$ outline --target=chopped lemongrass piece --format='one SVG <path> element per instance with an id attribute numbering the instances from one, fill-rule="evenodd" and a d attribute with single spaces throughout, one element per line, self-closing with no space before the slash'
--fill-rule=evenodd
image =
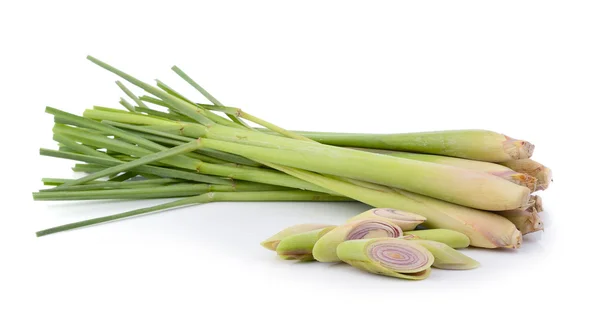
<path id="1" fill-rule="evenodd" d="M 287 236 L 282 239 L 277 246 L 276 251 L 279 257 L 286 260 L 292 260 L 309 261 L 314 260 L 313 253 L 313 248 L 316 242 L 334 228 L 335 226 L 324 227 L 324 228 L 307 231 Z"/>
<path id="2" fill-rule="evenodd" d="M 420 215 L 409 212 L 399 210 L 390 208 L 374 208 L 360 214 L 349 219 L 347 222 L 351 222 L 357 220 L 371 219 L 378 218 L 383 218 L 388 220 L 398 226 L 403 231 L 409 231 L 413 230 L 420 224 L 426 221 L 426 218 Z"/>
<path id="3" fill-rule="evenodd" d="M 289 236 L 319 229 L 322 229 L 326 227 L 336 227 L 332 225 L 322 224 L 299 224 L 287 228 L 281 231 L 261 242 L 261 245 L 267 249 L 275 251 L 277 247 L 281 240 Z"/>
<path id="4" fill-rule="evenodd" d="M 479 262 L 467 256 L 444 243 L 428 240 L 409 240 L 422 246 L 432 253 L 434 257 L 433 267 L 441 269 L 458 270 L 464 270 L 477 268 L 479 266 Z"/>
<path id="5" fill-rule="evenodd" d="M 402 230 L 396 225 L 387 219 L 381 218 L 368 219 L 352 221 L 336 227 L 326 234 L 321 237 L 316 243 L 313 250 L 313 255 L 316 260 L 322 262 L 336 262 L 340 260 L 336 252 L 338 245 L 345 241 L 360 239 L 388 237 L 395 238 L 402 236 Z"/>
<path id="6" fill-rule="evenodd" d="M 359 269 L 373 273 L 392 277 L 415 280 L 421 280 L 427 278 L 431 272 L 430 268 L 434 262 L 434 256 L 425 248 L 417 243 L 401 239 L 385 238 L 378 238 L 374 239 L 349 240 L 342 243 L 337 247 L 337 256 L 343 261 Z"/>
<path id="7" fill-rule="evenodd" d="M 453 230 L 445 229 L 429 229 L 427 230 L 417 230 L 405 232 L 406 235 L 412 235 L 417 239 L 434 241 L 446 244 L 451 247 L 455 249 L 468 247 L 470 245 L 470 241 L 468 237 L 464 234 Z"/>

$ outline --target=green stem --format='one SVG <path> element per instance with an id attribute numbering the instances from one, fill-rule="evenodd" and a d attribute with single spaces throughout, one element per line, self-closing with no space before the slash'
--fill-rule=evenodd
<path id="1" fill-rule="evenodd" d="M 222 106 L 221 102 L 219 101 L 197 83 L 189 76 L 179 68 L 173 65 L 172 70 L 177 74 L 184 80 L 197 90 L 204 96 L 213 104 L 218 106 Z M 229 118 L 234 122 L 247 128 L 251 128 L 246 123 L 241 120 L 234 114 L 226 113 Z"/>
<path id="2" fill-rule="evenodd" d="M 135 102 L 138 107 L 146 107 L 144 103 L 135 95 L 122 83 L 120 81 L 116 81 L 116 83 L 121 90 L 130 98 Z M 134 109 L 133 111 L 135 112 L 136 110 Z"/>
<path id="3" fill-rule="evenodd" d="M 73 139 L 66 135 L 54 134 L 53 137 L 54 140 L 61 143 L 65 146 L 74 151 L 78 153 L 107 159 L 111 159 L 111 156 L 103 152 L 98 151 L 92 148 L 82 144 L 77 143 Z"/>
<path id="4" fill-rule="evenodd" d="M 161 186 L 148 186 L 135 188 L 113 189 L 89 190 L 60 191 L 46 192 L 39 192 L 33 193 L 33 199 L 37 201 L 97 200 L 112 199 L 141 199 L 166 198 L 192 196 L 208 192 L 223 192 L 246 191 L 273 191 L 290 190 L 278 186 L 250 183 L 241 183 L 234 185 L 220 185 L 180 183 L 180 184 Z"/>
<path id="5" fill-rule="evenodd" d="M 143 165 L 149 164 L 156 161 L 161 161 L 164 159 L 185 153 L 190 152 L 203 146 L 201 140 L 199 139 L 194 141 L 162 151 L 150 154 L 142 157 L 136 160 L 111 167 L 99 172 L 91 174 L 74 181 L 68 182 L 56 188 L 62 188 L 68 186 L 72 186 L 80 184 L 113 174 L 124 172 Z"/>
<path id="6" fill-rule="evenodd" d="M 138 174 L 134 172 L 128 171 L 111 178 L 107 181 L 121 182 L 126 181 L 137 176 L 138 176 Z"/>
<path id="7" fill-rule="evenodd" d="M 225 179 L 213 176 L 209 176 L 191 172 L 168 168 L 158 167 L 147 165 L 136 167 L 133 171 L 139 173 L 146 173 L 166 177 L 205 183 L 227 185 L 231 185 L 234 183 L 229 179 Z M 44 149 L 40 149 L 40 153 L 41 155 L 67 159 L 86 162 L 98 165 L 103 169 L 107 166 L 114 166 L 124 162 L 114 159 L 105 159 L 89 156 L 66 152 Z"/>
<path id="8" fill-rule="evenodd" d="M 130 75 L 115 68 L 91 56 L 86 58 L 101 67 L 117 75 L 131 83 L 143 89 L 147 92 L 160 98 L 178 111 L 196 121 L 207 126 L 214 125 L 214 122 L 205 116 L 201 109 L 200 109 L 194 105 L 187 102 L 160 89 L 141 81 Z"/>
<path id="9" fill-rule="evenodd" d="M 119 103 L 120 104 L 129 111 L 131 112 L 135 112 L 135 110 L 134 106 L 130 104 L 127 100 L 121 97 Z"/>
<path id="10" fill-rule="evenodd" d="M 38 237 L 55 233 L 116 220 L 137 215 L 180 207 L 199 204 L 212 202 L 237 201 L 351 201 L 347 198 L 312 192 L 300 191 L 266 191 L 264 192 L 230 192 L 216 193 L 212 192 L 167 203 L 155 206 L 130 211 L 118 214 L 77 222 L 39 231 L 36 234 Z"/>
<path id="11" fill-rule="evenodd" d="M 162 185 L 181 183 L 183 180 L 168 178 L 160 178 L 158 179 L 142 180 L 122 182 L 112 180 L 106 181 L 93 181 L 88 184 L 65 187 L 64 189 L 58 190 L 55 188 L 39 190 L 41 192 L 55 192 L 60 191 L 60 192 L 83 191 L 107 189 L 122 189 L 150 187 L 154 187 Z M 49 184 L 44 180 L 44 185 L 61 185 L 69 181 L 73 181 L 73 179 L 52 180 L 52 179 L 47 182 L 53 181 Z"/>
<path id="12" fill-rule="evenodd" d="M 177 135 L 170 133 L 157 130 L 143 126 L 120 123 L 107 120 L 103 120 L 102 122 L 109 125 L 131 130 L 141 132 L 175 140 L 179 142 L 172 142 L 167 144 L 176 145 L 183 144 L 180 142 L 189 142 L 195 138 L 193 138 Z M 247 166 L 252 166 L 257 167 L 261 165 L 244 157 L 212 149 L 206 149 L 202 148 L 197 150 L 197 151 L 209 156 L 225 161 Z"/>

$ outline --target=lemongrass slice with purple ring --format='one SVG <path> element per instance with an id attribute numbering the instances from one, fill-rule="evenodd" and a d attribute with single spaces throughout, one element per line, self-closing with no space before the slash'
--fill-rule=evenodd
<path id="1" fill-rule="evenodd" d="M 298 224 L 300 225 L 295 225 L 287 228 L 281 231 L 261 242 L 261 245 L 267 249 L 271 250 L 276 251 L 278 245 L 283 238 L 293 235 L 314 230 L 321 229 L 327 227 L 331 227 L 335 225 L 321 224 Z"/>
<path id="2" fill-rule="evenodd" d="M 395 224 L 399 227 L 404 231 L 414 230 L 418 225 L 426 221 L 426 218 L 420 215 L 413 213 L 390 208 L 374 208 L 360 214 L 349 219 L 348 222 L 365 219 L 384 218 L 389 220 Z"/>
<path id="3" fill-rule="evenodd" d="M 427 278 L 431 270 L 430 268 L 435 260 L 433 255 L 424 247 L 414 242 L 401 239 L 387 238 L 378 238 L 374 239 L 351 240 L 340 243 L 337 249 L 337 254 L 340 259 L 356 268 L 376 274 L 399 278 L 415 280 L 419 280 Z"/>
<path id="4" fill-rule="evenodd" d="M 402 236 L 402 230 L 388 219 L 379 219 L 366 219 L 358 220 L 341 225 L 333 229 L 318 240 L 315 244 L 313 250 L 313 255 L 316 260 L 322 262 L 336 262 L 340 261 L 336 253 L 337 247 L 340 243 L 349 240 L 387 237 L 394 238 Z"/>

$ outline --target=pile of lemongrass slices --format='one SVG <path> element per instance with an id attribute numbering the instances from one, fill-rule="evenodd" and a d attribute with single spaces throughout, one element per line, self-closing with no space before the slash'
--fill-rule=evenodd
<path id="1" fill-rule="evenodd" d="M 338 226 L 321 224 L 302 224 L 287 228 L 260 243 L 266 248 L 277 252 L 278 257 L 288 260 L 330 262 L 344 262 L 362 270 L 378 274 L 405 279 L 418 280 L 428 278 L 432 268 L 459 270 L 472 269 L 479 266 L 478 262 L 456 250 L 470 246 L 470 239 L 462 233 L 446 229 L 435 229 L 413 230 L 420 224 L 426 221 L 426 217 L 389 208 L 375 208 L 351 218 L 344 224 Z"/>
<path id="2" fill-rule="evenodd" d="M 40 236 L 172 208 L 219 201 L 359 201 L 375 208 L 387 208 L 423 219 L 410 228 L 383 228 L 394 239 L 365 238 L 385 232 L 368 232 L 357 239 L 338 236 L 335 247 L 319 245 L 317 234 L 327 242 L 326 236 L 340 228 L 354 229 L 356 221 L 334 228 L 330 226 L 309 230 L 316 249 L 322 249 L 332 257 L 371 271 L 384 272 L 363 262 L 379 260 L 389 254 L 396 258 L 409 253 L 436 266 L 434 250 L 407 232 L 412 229 L 455 231 L 468 238 L 470 246 L 489 248 L 519 248 L 523 234 L 543 230 L 541 198 L 533 193 L 547 188 L 551 180 L 551 170 L 530 159 L 534 146 L 527 142 L 486 130 L 470 130 L 393 134 L 360 134 L 289 131 L 234 107 L 225 106 L 176 66 L 172 70 L 208 100 L 209 104 L 193 101 L 159 81 L 153 86 L 92 57 L 87 57 L 90 61 L 146 92 L 139 96 L 121 82 L 116 83 L 130 99 L 120 98 L 121 109 L 94 106 L 79 116 L 49 107 L 45 111 L 54 117 L 53 138 L 58 144 L 58 150 L 40 149 L 42 155 L 78 161 L 72 170 L 87 174 L 77 179 L 43 178 L 44 185 L 53 186 L 33 193 L 34 200 L 48 201 L 118 199 L 177 198 L 172 202 L 113 215 L 81 221 L 39 231 Z M 296 254 L 287 252 L 283 238 L 279 246 L 273 247 L 281 256 L 293 258 Z M 320 251 L 314 252 L 300 253 L 299 258 L 313 257 L 320 261 Z M 426 277 L 428 268 L 412 273 L 411 268 L 402 273 Z M 294 227 L 287 237 L 298 237 Z"/>

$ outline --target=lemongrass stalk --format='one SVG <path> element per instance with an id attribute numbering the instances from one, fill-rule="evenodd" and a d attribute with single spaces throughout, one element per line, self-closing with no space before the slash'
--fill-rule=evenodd
<path id="1" fill-rule="evenodd" d="M 77 143 L 73 139 L 66 135 L 53 134 L 53 138 L 54 140 L 61 143 L 64 146 L 76 152 L 81 154 L 93 156 L 107 159 L 111 159 L 112 157 L 104 152 L 97 151 L 95 149 L 85 145 Z"/>
<path id="2" fill-rule="evenodd" d="M 189 76 L 178 67 L 174 65 L 171 69 L 177 74 L 184 80 L 197 90 L 205 97 L 211 102 L 215 105 L 222 106 L 221 102 L 220 102 L 208 92 L 197 83 Z M 245 127 L 249 128 L 250 127 L 241 120 L 234 114 L 227 113 L 227 115 L 232 121 Z"/>
<path id="3" fill-rule="evenodd" d="M 146 113 L 149 116 L 166 119 L 173 120 L 177 120 L 177 116 L 164 112 L 156 110 L 151 109 L 146 107 L 142 107 L 136 106 L 135 108 L 136 112 Z"/>
<path id="4" fill-rule="evenodd" d="M 151 96 L 145 95 L 139 96 L 140 97 L 138 98 L 144 102 L 151 103 L 165 108 L 169 108 L 169 105 L 165 102 L 160 99 Z"/>
<path id="5" fill-rule="evenodd" d="M 220 116 L 208 111 L 201 106 L 188 99 L 173 89 L 157 79 L 156 82 L 158 87 L 163 90 L 169 94 L 174 96 L 184 101 L 189 104 L 196 106 L 202 113 L 204 115 L 211 120 L 216 123 L 231 127 L 238 128 L 239 125 L 224 118 Z"/>
<path id="6" fill-rule="evenodd" d="M 545 190 L 549 185 L 552 180 L 552 171 L 540 163 L 530 159 L 523 159 L 519 160 L 512 160 L 499 163 L 505 166 L 518 172 L 524 173 L 534 177 L 538 180 L 536 190 Z"/>
<path id="7" fill-rule="evenodd" d="M 149 186 L 138 188 L 110 189 L 96 190 L 74 190 L 64 191 L 58 190 L 51 192 L 39 192 L 33 193 L 33 199 L 37 201 L 55 201 L 78 200 L 93 200 L 116 199 L 143 199 L 162 198 L 183 197 L 192 196 L 209 192 L 259 191 L 284 191 L 289 189 L 271 185 L 252 183 L 239 183 L 235 185 L 220 185 L 180 183 L 178 184 L 163 186 Z"/>
<path id="8" fill-rule="evenodd" d="M 358 239 L 377 238 L 387 237 L 394 238 L 402 236 L 402 230 L 389 220 L 381 218 L 367 219 L 348 222 L 334 228 L 318 240 L 314 246 L 312 254 L 317 261 L 324 262 L 338 262 L 340 259 L 336 252 L 338 245 L 345 241 Z"/>
<path id="9" fill-rule="evenodd" d="M 93 109 L 96 110 L 106 111 L 110 112 L 114 112 L 119 113 L 126 112 L 128 112 L 121 109 L 114 108 L 101 106 L 93 106 Z"/>
<path id="10" fill-rule="evenodd" d="M 403 231 L 409 231 L 413 230 L 420 224 L 426 221 L 426 218 L 420 215 L 409 212 L 394 209 L 390 208 L 374 208 L 353 217 L 347 220 L 347 222 L 352 222 L 357 220 L 361 220 L 379 218 L 384 218 L 395 224 L 397 226 Z"/>
<path id="11" fill-rule="evenodd" d="M 434 257 L 433 267 L 440 269 L 457 270 L 465 270 L 477 268 L 480 264 L 475 260 L 458 251 L 444 243 L 428 240 L 417 240 L 410 240 L 410 241 L 419 244 L 431 252 Z"/>
<path id="12" fill-rule="evenodd" d="M 282 239 L 286 238 L 286 237 L 306 232 L 325 228 L 326 227 L 335 227 L 334 225 L 322 224 L 308 223 L 310 224 L 301 224 L 292 226 L 285 229 L 277 233 L 260 243 L 266 249 L 275 251 Z"/>
<path id="13" fill-rule="evenodd" d="M 148 164 L 185 153 L 190 152 L 203 146 L 201 140 L 196 140 L 194 141 L 159 152 L 153 153 L 142 157 L 136 160 L 115 166 L 109 167 L 102 171 L 88 175 L 77 180 L 71 181 L 57 187 L 60 188 L 77 185 L 103 177 L 112 174 L 130 170 L 140 166 Z"/>
<path id="14" fill-rule="evenodd" d="M 125 86 L 122 82 L 118 81 L 116 81 L 116 83 L 121 90 L 130 98 L 135 102 L 138 107 L 146 107 L 144 103 Z M 132 112 L 136 112 L 135 108 Z"/>
<path id="15" fill-rule="evenodd" d="M 310 261 L 314 260 L 313 253 L 313 247 L 317 241 L 336 226 L 330 226 L 322 228 L 290 235 L 282 239 L 277 246 L 276 251 L 279 257 L 286 260 L 291 260 Z"/>
<path id="16" fill-rule="evenodd" d="M 123 182 L 135 177 L 139 175 L 138 174 L 134 172 L 130 171 L 125 171 L 127 172 L 119 173 L 115 176 L 108 179 L 108 181 Z M 65 186 L 65 188 L 68 187 L 70 186 Z M 78 185 L 76 186 L 80 186 L 82 185 Z"/>
<path id="17" fill-rule="evenodd" d="M 385 150 L 371 149 L 355 148 L 359 150 L 379 153 L 396 157 L 440 164 L 484 172 L 497 176 L 512 182 L 518 185 L 524 186 L 529 188 L 531 192 L 536 191 L 536 178 L 533 177 L 526 174 L 516 172 L 509 168 L 500 164 L 474 160 L 452 157 L 428 154 L 393 151 Z"/>
<path id="18" fill-rule="evenodd" d="M 73 172 L 94 173 L 105 169 L 105 167 L 100 165 L 92 164 L 76 164 L 71 168 Z"/>
<path id="19" fill-rule="evenodd" d="M 516 227 L 523 235 L 542 230 L 544 229 L 544 225 L 542 219 L 535 208 L 536 207 L 531 207 L 526 209 L 518 209 L 506 211 L 499 212 L 497 213 L 505 217 L 513 223 Z"/>
<path id="20" fill-rule="evenodd" d="M 469 236 L 471 246 L 490 248 L 504 247 L 509 248 L 517 248 L 521 246 L 522 235 L 510 221 L 499 215 L 490 212 L 478 210 L 461 206 L 397 189 L 388 191 L 378 190 L 363 187 L 344 181 L 328 178 L 318 174 L 287 167 L 277 166 L 277 169 L 286 173 L 350 198 L 354 199 L 377 208 L 396 208 L 421 215 L 427 218 L 423 225 L 429 228 L 443 228 L 457 231 Z"/>
<path id="21" fill-rule="evenodd" d="M 122 182 L 113 180 L 109 181 L 95 181 L 96 183 L 82 185 L 68 186 L 62 189 L 63 190 L 54 188 L 40 190 L 40 192 L 75 191 L 87 191 L 91 190 L 114 189 L 129 189 L 149 187 L 156 187 L 162 185 L 182 183 L 182 180 L 169 178 L 158 178 L 160 179 L 143 180 Z M 60 185 L 72 180 L 74 179 L 63 179 L 62 182 L 54 185 Z"/>
<path id="22" fill-rule="evenodd" d="M 468 247 L 470 244 L 470 239 L 464 234 L 453 230 L 445 229 L 430 229 L 426 230 L 420 230 L 408 231 L 404 233 L 407 235 L 412 235 L 417 239 L 433 241 L 443 243 L 455 249 Z"/>
<path id="23" fill-rule="evenodd" d="M 67 181 L 69 181 L 72 179 L 58 178 L 42 178 L 42 181 L 43 185 L 48 186 L 55 186 L 60 185 Z M 87 183 L 86 184 L 86 185 L 90 185 L 102 183 L 106 183 L 106 181 L 92 181 Z"/>
<path id="24" fill-rule="evenodd" d="M 120 104 L 129 111 L 131 112 L 135 112 L 135 109 L 133 105 L 131 104 L 125 99 L 121 97 L 119 103 Z"/>
<path id="25" fill-rule="evenodd" d="M 134 168 L 134 172 L 152 174 L 164 177 L 174 178 L 202 183 L 206 183 L 224 185 L 233 185 L 234 183 L 229 179 L 225 179 L 214 176 L 209 176 L 191 172 L 183 171 L 175 169 L 145 165 Z M 86 162 L 95 164 L 100 169 L 104 169 L 108 166 L 114 166 L 124 162 L 114 159 L 106 159 L 83 155 L 47 149 L 40 149 L 40 155 Z"/>
<path id="26" fill-rule="evenodd" d="M 188 103 L 193 104 L 195 103 L 178 92 L 173 89 L 169 86 L 161 81 L 157 79 L 155 79 L 156 85 L 161 89 L 169 94 L 170 94 Z"/>
<path id="27" fill-rule="evenodd" d="M 373 273 L 393 277 L 414 280 L 422 280 L 429 276 L 434 259 L 433 255 L 421 245 L 406 240 L 389 238 L 380 238 L 378 239 L 366 239 L 345 241 L 337 247 L 337 256 L 343 261 L 359 269 Z"/>
<path id="28" fill-rule="evenodd" d="M 456 157 L 491 162 L 500 162 L 531 157 L 534 149 L 534 145 L 526 141 L 514 139 L 505 135 L 490 131 L 482 130 L 451 130 L 445 131 L 393 134 L 366 134 L 344 133 L 302 132 L 298 133 L 324 144 L 340 146 L 370 148 L 425 153 Z"/>
<path id="29" fill-rule="evenodd" d="M 211 192 L 196 196 L 190 197 L 159 205 L 130 211 L 108 216 L 76 222 L 43 230 L 36 233 L 37 237 L 79 228 L 108 222 L 120 219 L 148 213 L 166 210 L 171 208 L 215 202 L 243 202 L 266 201 L 306 201 L 325 202 L 348 201 L 347 198 L 320 193 L 307 191 L 267 191 L 263 192 Z"/>

